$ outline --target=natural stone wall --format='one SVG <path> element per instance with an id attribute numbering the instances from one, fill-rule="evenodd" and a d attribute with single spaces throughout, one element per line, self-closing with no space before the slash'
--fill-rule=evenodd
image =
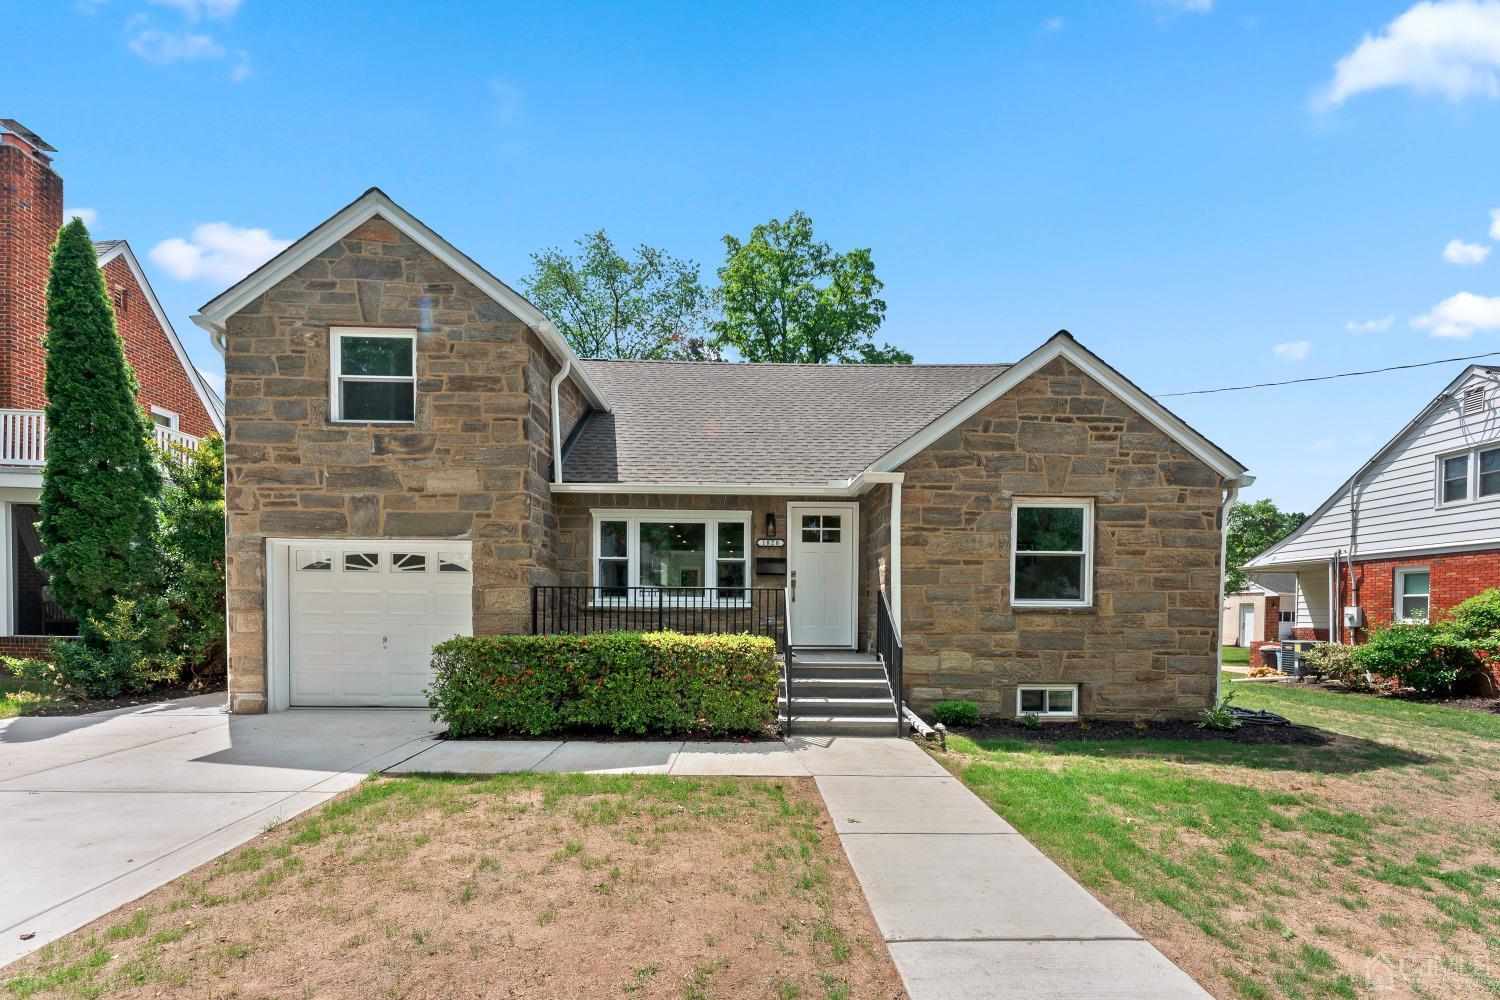
<path id="1" fill-rule="evenodd" d="M 1055 360 L 903 466 L 903 623 L 907 696 L 919 711 L 944 698 L 974 699 L 986 715 L 1013 716 L 1017 682 L 1078 683 L 1085 717 L 1123 719 L 1189 717 L 1212 702 L 1216 685 L 1221 482 L 1215 473 L 1065 359 Z M 1009 590 L 1011 505 L 1014 498 L 1077 497 L 1094 499 L 1093 604 L 1087 609 L 1012 608 Z"/>
<path id="2" fill-rule="evenodd" d="M 892 487 L 886 483 L 873 487 L 860 498 L 860 613 L 857 643 L 862 649 L 871 650 L 875 648 L 878 594 L 884 589 L 889 595 L 891 538 L 891 505 Z"/>
<path id="3" fill-rule="evenodd" d="M 269 537 L 368 538 L 395 537 L 472 539 L 475 571 L 474 628 L 478 634 L 524 631 L 529 623 L 529 587 L 555 578 L 555 519 L 549 500 L 549 381 L 556 368 L 545 349 L 521 321 L 388 223 L 377 217 L 351 233 L 227 321 L 226 477 L 230 694 L 234 711 L 263 711 L 266 688 L 264 541 Z M 329 422 L 329 329 L 332 325 L 416 328 L 416 413 L 412 426 Z"/>

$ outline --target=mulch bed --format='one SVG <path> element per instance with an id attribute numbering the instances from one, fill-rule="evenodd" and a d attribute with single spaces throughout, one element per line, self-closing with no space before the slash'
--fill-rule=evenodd
<path id="1" fill-rule="evenodd" d="M 26 713 L 26 718 L 75 716 L 121 708 L 143 706 L 190 697 L 227 692 L 226 678 L 217 678 L 211 682 L 194 686 L 182 686 L 157 690 L 143 694 L 135 694 L 109 699 L 82 699 L 55 706 L 35 709 Z"/>
<path id="2" fill-rule="evenodd" d="M 1131 740 L 1177 740 L 1228 741 L 1240 743 L 1291 745 L 1322 745 L 1328 742 L 1327 736 L 1317 730 L 1291 724 L 1276 726 L 1246 724 L 1235 730 L 1223 731 L 1201 728 L 1192 720 L 1155 721 L 1139 728 L 1133 722 L 1113 721 L 1093 721 L 1086 724 L 1072 723 L 1045 723 L 1033 729 L 1007 720 L 993 720 L 973 727 L 952 728 L 956 732 L 974 739 L 1012 739 L 1024 742 L 1047 744 L 1069 742 Z"/>
<path id="3" fill-rule="evenodd" d="M 1488 695 L 1473 694 L 1444 697 L 1428 696 L 1409 691 L 1390 692 L 1354 689 L 1335 682 L 1310 679 L 1302 682 L 1305 686 L 1322 691 L 1340 694 L 1394 700 L 1450 708 L 1487 714 L 1500 714 L 1500 698 Z"/>

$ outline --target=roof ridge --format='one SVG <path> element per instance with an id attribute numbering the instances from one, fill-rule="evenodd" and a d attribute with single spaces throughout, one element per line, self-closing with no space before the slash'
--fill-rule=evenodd
<path id="1" fill-rule="evenodd" d="M 978 368 L 1009 367 L 1013 362 L 920 363 L 901 364 L 864 363 L 752 362 L 702 361 L 678 359 L 579 358 L 581 362 L 610 364 L 670 365 L 742 369 L 749 368 L 871 369 L 950 368 Z"/>

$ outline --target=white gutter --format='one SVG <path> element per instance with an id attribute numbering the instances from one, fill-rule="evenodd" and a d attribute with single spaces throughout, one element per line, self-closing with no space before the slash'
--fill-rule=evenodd
<path id="1" fill-rule="evenodd" d="M 1333 643 L 1338 642 L 1339 631 L 1338 568 L 1342 550 L 1336 550 L 1330 558 L 1328 565 L 1329 581 L 1329 637 L 1328 642 Z"/>
<path id="2" fill-rule="evenodd" d="M 902 482 L 904 473 L 865 472 L 849 479 L 825 481 L 821 483 L 762 483 L 691 481 L 641 482 L 555 483 L 552 488 L 553 493 L 590 493 L 686 495 L 742 495 L 855 497 L 861 495 L 877 484 Z"/>
<path id="3" fill-rule="evenodd" d="M 1221 505 L 1221 541 L 1219 557 L 1219 578 L 1218 591 L 1220 599 L 1217 603 L 1216 650 L 1215 699 L 1216 704 L 1222 699 L 1223 652 L 1223 611 L 1225 580 L 1227 576 L 1227 550 L 1228 518 L 1231 507 L 1236 502 L 1239 490 L 1252 484 L 1255 480 L 1254 476 L 1244 474 L 1230 482 L 1225 491 L 1225 497 Z"/>
<path id="4" fill-rule="evenodd" d="M 551 420 L 553 463 L 553 483 L 561 485 L 563 481 L 563 442 L 561 436 L 560 397 L 560 386 L 570 373 L 573 365 L 572 359 L 568 358 L 550 384 Z"/>

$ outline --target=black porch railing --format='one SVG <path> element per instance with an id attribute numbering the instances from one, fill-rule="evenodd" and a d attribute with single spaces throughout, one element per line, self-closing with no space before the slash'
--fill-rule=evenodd
<path id="1" fill-rule="evenodd" d="M 886 594 L 882 588 L 878 595 L 875 645 L 877 653 L 884 662 L 893 697 L 896 721 L 899 730 L 904 720 L 904 703 L 902 669 L 903 650 L 901 637 L 890 608 Z"/>
<path id="2" fill-rule="evenodd" d="M 610 631 L 674 631 L 692 634 L 747 634 L 771 637 L 779 654 L 787 653 L 787 624 L 784 591 L 778 588 L 675 588 L 569 586 L 533 586 L 532 591 L 531 634 L 581 634 Z"/>

